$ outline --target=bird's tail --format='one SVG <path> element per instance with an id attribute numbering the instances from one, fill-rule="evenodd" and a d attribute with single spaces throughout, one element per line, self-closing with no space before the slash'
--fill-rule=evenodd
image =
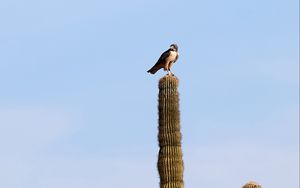
<path id="1" fill-rule="evenodd" d="M 152 68 L 147 71 L 149 73 L 154 74 L 161 68 L 157 66 L 153 66 Z"/>

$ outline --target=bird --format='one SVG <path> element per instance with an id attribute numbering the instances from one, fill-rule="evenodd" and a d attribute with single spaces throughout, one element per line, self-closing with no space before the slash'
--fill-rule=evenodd
<path id="1" fill-rule="evenodd" d="M 169 73 L 167 74 L 169 75 L 175 75 L 171 72 L 171 68 L 174 63 L 178 60 L 179 55 L 178 51 L 178 47 L 177 44 L 171 44 L 169 49 L 167 50 L 163 53 L 162 54 L 156 63 L 152 68 L 147 71 L 148 73 L 155 74 L 158 70 L 162 68 Z"/>

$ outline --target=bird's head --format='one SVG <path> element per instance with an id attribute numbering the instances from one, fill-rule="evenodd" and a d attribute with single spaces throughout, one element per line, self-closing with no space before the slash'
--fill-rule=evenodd
<path id="1" fill-rule="evenodd" d="M 171 44 L 170 47 L 170 49 L 174 51 L 178 51 L 178 47 L 177 44 Z"/>

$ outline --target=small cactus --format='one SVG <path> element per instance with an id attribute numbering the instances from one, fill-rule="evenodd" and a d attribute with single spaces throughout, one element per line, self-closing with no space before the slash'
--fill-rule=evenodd
<path id="1" fill-rule="evenodd" d="M 183 171 L 184 169 L 182 157 L 181 140 L 182 136 L 180 130 L 180 123 L 179 100 L 179 94 L 177 90 L 178 86 L 178 79 L 174 76 L 167 75 L 159 80 L 159 97 L 158 101 L 159 119 L 159 129 L 158 138 L 160 150 L 159 151 L 158 162 L 157 164 L 160 177 L 160 188 L 184 188 L 183 175 Z"/>
<path id="2" fill-rule="evenodd" d="M 251 181 L 250 182 L 243 186 L 243 188 L 261 188 L 261 187 L 258 183 Z"/>

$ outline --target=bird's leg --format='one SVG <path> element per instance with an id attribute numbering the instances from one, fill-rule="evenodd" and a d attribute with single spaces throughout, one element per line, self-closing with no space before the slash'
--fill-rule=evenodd
<path id="1" fill-rule="evenodd" d="M 171 71 L 171 67 L 174 62 L 169 62 L 168 67 L 168 75 L 170 75 L 174 76 L 174 75 Z"/>

